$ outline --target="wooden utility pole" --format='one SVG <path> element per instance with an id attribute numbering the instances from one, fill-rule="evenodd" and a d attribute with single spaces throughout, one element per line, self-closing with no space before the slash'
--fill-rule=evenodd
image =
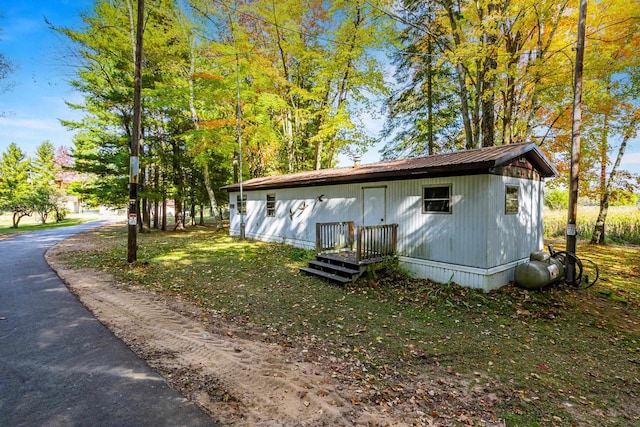
<path id="1" fill-rule="evenodd" d="M 572 119 L 571 169 L 570 169 L 569 204 L 568 216 L 566 232 L 566 251 L 576 254 L 576 239 L 577 235 L 576 224 L 578 196 L 580 163 L 580 147 L 582 112 L 582 83 L 585 37 L 587 0 L 580 0 L 580 5 L 576 51 L 576 58 L 574 78 L 574 93 Z M 575 282 L 575 266 L 573 260 L 567 256 L 567 275 L 566 280 L 569 284 Z"/>
<path id="2" fill-rule="evenodd" d="M 130 155 L 130 177 L 129 192 L 128 215 L 128 262 L 131 263 L 137 260 L 137 246 L 138 198 L 138 179 L 140 162 L 139 158 L 141 134 L 141 106 L 142 74 L 141 70 L 142 64 L 143 39 L 144 23 L 144 0 L 138 0 L 136 36 L 134 62 L 134 100 L 133 125 Z"/>

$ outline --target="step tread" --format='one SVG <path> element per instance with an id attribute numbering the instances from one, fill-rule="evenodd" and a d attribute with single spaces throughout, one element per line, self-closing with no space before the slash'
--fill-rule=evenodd
<path id="1" fill-rule="evenodd" d="M 344 284 L 352 282 L 352 280 L 348 278 L 334 274 L 315 269 L 307 267 L 303 267 L 299 270 L 312 275 L 322 277 L 334 281 L 339 282 Z"/>
<path id="2" fill-rule="evenodd" d="M 348 274 L 355 275 L 360 273 L 360 271 L 351 268 L 345 267 L 330 263 L 322 261 L 316 260 L 318 261 L 309 261 L 309 265 L 317 266 L 319 267 L 333 270 Z"/>
<path id="3" fill-rule="evenodd" d="M 359 270 L 361 265 L 358 264 L 345 259 L 346 260 L 339 260 L 331 257 L 327 257 L 322 255 L 317 255 L 316 260 L 330 264 L 344 266 L 345 268 L 349 268 L 360 271 Z"/>

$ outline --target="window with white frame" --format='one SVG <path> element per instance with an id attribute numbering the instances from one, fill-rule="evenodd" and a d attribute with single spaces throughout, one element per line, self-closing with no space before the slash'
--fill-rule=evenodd
<path id="1" fill-rule="evenodd" d="M 266 216 L 269 217 L 275 217 L 276 205 L 276 195 L 274 194 L 267 194 L 266 197 Z"/>
<path id="2" fill-rule="evenodd" d="M 246 215 L 247 211 L 246 209 L 247 195 L 243 194 L 242 201 L 239 195 L 238 195 L 236 199 L 237 203 L 236 205 L 238 210 L 238 214 L 242 215 Z"/>
<path id="3" fill-rule="evenodd" d="M 505 187 L 505 214 L 517 214 L 519 209 L 519 186 L 507 185 Z"/>
<path id="4" fill-rule="evenodd" d="M 451 185 L 443 185 L 439 186 L 423 186 L 423 213 L 451 213 Z"/>

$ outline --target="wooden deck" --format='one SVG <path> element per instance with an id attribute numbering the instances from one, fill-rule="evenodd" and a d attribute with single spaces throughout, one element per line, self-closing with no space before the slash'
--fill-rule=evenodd
<path id="1" fill-rule="evenodd" d="M 304 273 L 318 276 L 342 284 L 356 281 L 366 270 L 367 266 L 384 261 L 387 257 L 395 254 L 397 243 L 397 224 L 393 224 L 374 226 L 364 226 L 354 227 L 354 222 L 337 222 L 333 223 L 316 223 L 316 260 L 309 262 L 308 266 L 300 269 Z"/>

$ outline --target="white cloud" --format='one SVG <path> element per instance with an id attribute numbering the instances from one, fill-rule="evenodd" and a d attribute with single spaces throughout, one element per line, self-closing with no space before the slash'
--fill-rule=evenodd
<path id="1" fill-rule="evenodd" d="M 72 144 L 73 134 L 61 125 L 58 120 L 53 118 L 39 119 L 12 117 L 0 117 L 0 152 L 4 152 L 10 143 L 15 143 L 24 151 L 28 154 L 34 153 L 37 147 L 44 141 L 49 141 L 55 146 L 69 146 Z"/>
<path id="2" fill-rule="evenodd" d="M 640 165 L 640 152 L 635 152 L 637 153 L 626 153 L 623 158 L 621 162 L 621 165 Z"/>
<path id="3" fill-rule="evenodd" d="M 13 128 L 14 130 L 25 131 L 57 130 L 60 126 L 58 121 L 53 119 L 31 119 L 4 117 L 0 119 L 0 125 L 4 130 Z"/>

